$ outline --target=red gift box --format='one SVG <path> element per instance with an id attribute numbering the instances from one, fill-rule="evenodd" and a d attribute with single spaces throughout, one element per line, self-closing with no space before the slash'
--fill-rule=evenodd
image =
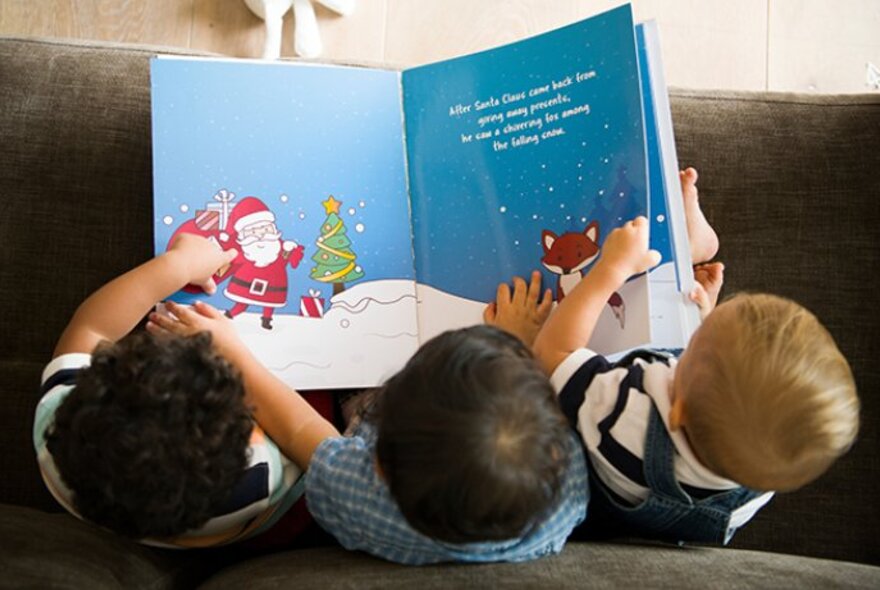
<path id="1" fill-rule="evenodd" d="M 310 288 L 308 296 L 302 296 L 301 298 L 300 313 L 302 317 L 322 318 L 324 314 L 324 298 L 320 297 L 320 291 L 311 289 Z"/>
<path id="2" fill-rule="evenodd" d="M 197 210 L 195 214 L 195 224 L 200 230 L 207 231 L 218 229 L 220 229 L 220 212 L 215 210 Z"/>

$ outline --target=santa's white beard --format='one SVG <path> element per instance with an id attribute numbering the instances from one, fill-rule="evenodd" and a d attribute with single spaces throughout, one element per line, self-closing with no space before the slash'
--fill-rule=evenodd
<path id="1" fill-rule="evenodd" d="M 244 256 L 247 260 L 252 261 L 258 267 L 266 267 L 277 259 L 281 251 L 282 246 L 281 239 L 274 239 L 257 241 L 250 244 L 241 246 Z"/>

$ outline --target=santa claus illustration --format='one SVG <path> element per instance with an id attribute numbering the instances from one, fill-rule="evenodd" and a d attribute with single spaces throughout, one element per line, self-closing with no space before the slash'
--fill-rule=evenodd
<path id="1" fill-rule="evenodd" d="M 304 254 L 304 247 L 290 240 L 281 241 L 282 236 L 275 223 L 275 216 L 261 200 L 251 196 L 240 201 L 230 213 L 227 228 L 233 230 L 230 237 L 234 237 L 239 253 L 225 274 L 231 276 L 223 294 L 234 303 L 233 307 L 225 312 L 228 317 L 233 318 L 245 311 L 252 304 L 263 308 L 261 322 L 263 329 L 271 330 L 274 310 L 285 305 L 287 298 L 287 267 L 297 268 Z"/>

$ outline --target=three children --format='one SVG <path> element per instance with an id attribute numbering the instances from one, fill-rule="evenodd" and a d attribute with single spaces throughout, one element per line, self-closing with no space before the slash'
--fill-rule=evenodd
<path id="1" fill-rule="evenodd" d="M 305 490 L 312 516 L 345 546 L 408 565 L 450 561 L 521 561 L 559 552 L 572 529 L 584 520 L 589 499 L 591 517 L 631 527 L 638 534 L 671 539 L 723 542 L 778 490 L 794 489 L 820 475 L 852 442 L 858 425 L 858 403 L 848 365 L 816 318 L 795 304 L 772 296 L 740 296 L 715 307 L 723 269 L 718 263 L 698 268 L 695 299 L 708 316 L 679 361 L 654 352 L 635 353 L 616 365 L 584 348 L 607 299 L 630 276 L 646 271 L 659 260 L 647 247 L 647 221 L 640 217 L 608 235 L 598 262 L 551 315 L 547 293 L 540 302 L 539 274 L 527 285 L 519 278 L 512 294 L 505 285 L 484 317 L 494 324 L 445 333 L 429 342 L 377 392 L 375 406 L 347 438 L 252 356 L 221 312 L 202 302 L 191 308 L 168 304 L 174 318 L 151 313 L 147 335 L 125 336 L 155 303 L 190 282 L 214 289 L 210 276 L 230 257 L 205 240 L 184 235 L 171 250 L 108 284 L 85 302 L 71 320 L 43 377 L 45 396 L 38 407 L 34 435 L 44 479 L 59 501 L 75 514 L 132 537 L 181 546 L 204 546 L 244 538 L 266 528 Z M 709 260 L 718 242 L 697 204 L 695 171 L 681 173 L 695 260 Z M 596 491 L 590 500 L 585 452 Z"/>

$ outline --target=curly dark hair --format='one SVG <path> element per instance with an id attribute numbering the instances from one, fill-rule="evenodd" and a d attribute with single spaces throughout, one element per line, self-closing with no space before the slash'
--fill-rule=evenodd
<path id="1" fill-rule="evenodd" d="M 89 367 L 79 372 L 74 388 L 56 411 L 54 425 L 46 435 L 47 446 L 62 477 L 73 492 L 73 504 L 84 518 L 131 538 L 174 536 L 201 526 L 221 509 L 247 467 L 249 438 L 254 424 L 244 401 L 244 390 L 240 374 L 213 350 L 211 336 L 207 332 L 190 337 L 156 336 L 140 331 L 112 344 L 106 343 L 96 349 Z"/>
<path id="2" fill-rule="evenodd" d="M 369 418 L 377 424 L 377 459 L 391 493 L 409 524 L 431 538 L 455 543 L 512 539 L 526 534 L 529 527 L 537 525 L 558 500 L 569 453 L 570 434 L 551 385 L 530 352 L 517 338 L 490 326 L 478 326 L 444 333 L 426 343 L 397 375 L 393 376 L 377 393 L 376 404 Z"/>

